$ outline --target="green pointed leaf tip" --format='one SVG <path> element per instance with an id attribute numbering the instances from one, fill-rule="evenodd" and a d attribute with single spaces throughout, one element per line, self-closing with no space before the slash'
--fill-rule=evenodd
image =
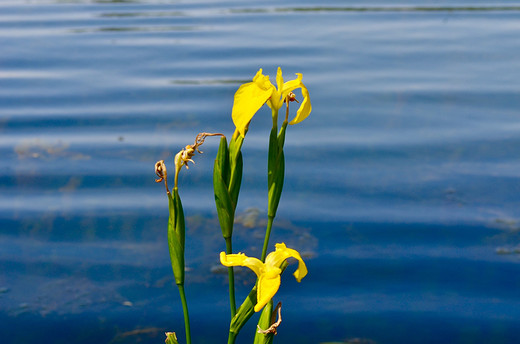
<path id="1" fill-rule="evenodd" d="M 168 344 L 179 344 L 176 336 L 175 332 L 167 332 L 165 333 L 166 337 L 165 343 Z"/>
<path id="2" fill-rule="evenodd" d="M 168 238 L 168 243 L 172 268 L 175 278 L 176 284 L 180 285 L 184 284 L 184 276 L 185 272 L 184 265 L 184 239 L 185 235 L 184 218 L 181 202 L 176 189 L 174 189 L 174 195 L 168 194 L 169 204 Z"/>

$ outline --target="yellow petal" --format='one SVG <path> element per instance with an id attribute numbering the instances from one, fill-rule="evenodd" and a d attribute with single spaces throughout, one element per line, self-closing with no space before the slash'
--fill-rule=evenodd
<path id="1" fill-rule="evenodd" d="M 227 254 L 224 252 L 220 252 L 220 258 L 221 264 L 228 267 L 235 266 L 242 266 L 247 267 L 254 271 L 257 276 L 260 277 L 264 268 L 264 264 L 258 259 L 253 257 L 249 257 L 242 253 L 236 254 Z"/>
<path id="2" fill-rule="evenodd" d="M 293 275 L 297 280 L 299 282 L 305 277 L 308 272 L 305 264 L 298 251 L 286 247 L 284 243 L 275 244 L 276 250 L 267 256 L 265 266 L 274 266 L 279 267 L 283 261 L 291 257 L 298 260 L 298 267 Z"/>
<path id="3" fill-rule="evenodd" d="M 295 117 L 289 124 L 293 125 L 299 123 L 309 116 L 312 109 L 308 91 L 305 85 L 301 82 L 302 78 L 302 74 L 296 72 L 297 79 L 292 80 L 284 83 L 282 92 L 281 96 L 284 100 L 288 94 L 298 88 L 301 88 L 303 97 L 304 98 L 299 108 Z"/>
<path id="4" fill-rule="evenodd" d="M 295 117 L 289 124 L 293 125 L 301 122 L 308 117 L 312 110 L 312 108 L 308 91 L 306 87 L 302 84 L 301 83 L 302 94 L 304 98 L 299 108 Z"/>
<path id="5" fill-rule="evenodd" d="M 277 75 L 276 79 L 277 83 L 277 89 L 280 93 L 282 91 L 284 83 L 281 67 L 278 67 L 277 71 Z"/>
<path id="6" fill-rule="evenodd" d="M 257 303 L 254 308 L 255 312 L 260 311 L 274 296 L 278 290 L 280 286 L 280 276 L 281 270 L 278 268 L 271 268 L 266 272 L 259 277 L 257 291 Z"/>
<path id="7" fill-rule="evenodd" d="M 284 97 L 282 97 L 282 93 L 284 82 L 282 74 L 282 71 L 280 67 L 278 67 L 276 80 L 277 82 L 277 88 L 276 92 L 273 92 L 271 99 L 275 109 L 276 109 L 277 112 L 283 105 L 284 101 Z"/>
<path id="8" fill-rule="evenodd" d="M 301 87 L 303 85 L 301 81 L 302 79 L 302 74 L 300 73 L 296 73 L 297 77 L 297 79 L 291 80 L 287 82 L 284 83 L 282 88 L 281 91 L 282 99 L 285 99 L 289 92 L 291 92 L 296 89 Z"/>
<path id="9" fill-rule="evenodd" d="M 277 84 L 277 88 L 273 90 L 273 92 L 268 102 L 267 103 L 270 108 L 275 110 L 276 115 L 277 114 L 279 109 L 282 107 L 283 103 L 283 99 L 281 95 L 281 91 L 283 88 L 283 80 L 282 71 L 280 67 L 278 67 L 276 79 Z"/>
<path id="10" fill-rule="evenodd" d="M 244 136 L 249 123 L 253 117 L 260 108 L 272 95 L 274 87 L 269 80 L 269 77 L 262 74 L 262 69 L 260 69 L 254 77 L 252 82 L 241 85 L 235 94 L 234 98 L 234 102 L 232 110 L 232 118 L 235 125 L 240 134 Z"/>

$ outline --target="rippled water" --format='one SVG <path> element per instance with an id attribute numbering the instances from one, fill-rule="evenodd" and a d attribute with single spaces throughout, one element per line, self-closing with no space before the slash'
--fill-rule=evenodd
<path id="1" fill-rule="evenodd" d="M 19 1 L 1 0 L 0 7 L 0 311 L 2 342 L 103 343 L 162 342 L 164 330 L 176 330 L 183 339 L 181 307 L 173 282 L 166 243 L 167 204 L 162 185 L 154 184 L 153 164 L 160 159 L 168 160 L 200 131 L 233 133 L 230 115 L 234 91 L 260 68 L 272 76 L 280 65 L 286 78 L 300 71 L 311 94 L 313 113 L 305 122 L 288 129 L 286 148 L 286 182 L 271 243 L 283 241 L 304 253 L 311 273 L 298 285 L 288 274 L 276 299 L 284 301 L 283 320 L 276 342 L 284 343 L 344 342 L 356 337 L 379 343 L 512 343 L 520 335 L 519 188 L 520 100 L 520 2 L 448 1 L 417 2 L 293 1 Z M 196 343 L 225 342 L 228 312 L 226 278 L 218 272 L 218 252 L 224 248 L 214 209 L 211 172 L 218 141 L 208 139 L 195 165 L 181 175 L 180 188 L 187 219 L 187 289 Z M 254 118 L 243 149 L 245 162 L 235 249 L 258 255 L 265 224 L 267 138 L 271 123 L 268 108 Z M 240 299 L 246 295 L 254 278 L 246 270 L 238 273 Z M 246 331 L 237 342 L 249 343 Z"/>

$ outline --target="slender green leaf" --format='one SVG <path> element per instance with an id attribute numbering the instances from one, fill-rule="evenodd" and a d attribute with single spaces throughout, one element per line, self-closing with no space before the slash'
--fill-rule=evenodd
<path id="1" fill-rule="evenodd" d="M 230 193 L 234 210 L 236 208 L 238 201 L 239 192 L 241 185 L 243 170 L 243 160 L 241 150 L 244 138 L 240 135 L 231 139 L 229 147 L 230 174 L 229 188 L 228 189 Z"/>
<path id="2" fill-rule="evenodd" d="M 271 181 L 269 185 L 268 196 L 268 216 L 275 217 L 283 189 L 284 179 L 285 161 L 283 152 L 279 155 L 277 167 L 273 171 L 273 175 Z"/>
<path id="3" fill-rule="evenodd" d="M 278 136 L 274 127 L 272 130 L 270 136 L 269 144 L 268 167 L 268 216 L 275 217 L 283 188 L 285 173 L 285 161 L 283 148 L 284 148 L 285 135 L 287 124 L 287 122 L 284 122 Z"/>
<path id="4" fill-rule="evenodd" d="M 175 220 L 176 228 L 175 230 L 178 236 L 179 240 L 184 252 L 185 242 L 185 222 L 184 213 L 181 200 L 177 188 L 174 188 L 174 193 L 173 197 L 176 210 L 176 216 Z"/>
<path id="5" fill-rule="evenodd" d="M 234 210 L 228 189 L 228 184 L 230 172 L 229 171 L 229 157 L 226 139 L 222 137 L 220 144 L 218 153 L 214 165 L 213 182 L 216 207 L 219 221 L 224 238 L 231 238 L 232 234 L 234 217 Z"/>
<path id="6" fill-rule="evenodd" d="M 222 231 L 224 238 L 230 238 L 232 235 L 234 216 L 234 211 L 229 193 L 225 182 L 222 177 L 222 174 L 219 162 L 216 159 L 214 167 L 214 174 L 213 178 L 215 202 L 219 221 Z"/>
<path id="7" fill-rule="evenodd" d="M 235 210 L 238 203 L 238 199 L 241 185 L 243 170 L 243 162 L 242 153 L 240 152 L 236 156 L 236 158 L 232 165 L 231 178 L 229 188 L 230 197 L 232 202 L 233 208 Z"/>
<path id="8" fill-rule="evenodd" d="M 278 144 L 276 128 L 273 128 L 270 133 L 269 141 L 268 160 L 268 183 L 271 183 L 271 180 L 274 167 L 275 169 L 279 149 L 279 145 Z"/>
<path id="9" fill-rule="evenodd" d="M 286 129 L 288 123 L 285 121 L 282 125 L 282 127 L 278 135 L 278 143 L 280 151 L 282 151 L 284 146 Z"/>
<path id="10" fill-rule="evenodd" d="M 254 307 L 257 301 L 257 287 L 255 286 L 251 291 L 237 311 L 237 313 L 231 321 L 230 327 L 230 331 L 235 336 L 239 333 L 242 328 L 252 316 L 255 312 L 254 311 Z"/>

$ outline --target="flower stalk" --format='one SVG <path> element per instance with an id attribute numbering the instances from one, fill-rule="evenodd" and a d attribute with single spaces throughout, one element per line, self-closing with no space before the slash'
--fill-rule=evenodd
<path id="1" fill-rule="evenodd" d="M 185 280 L 185 223 L 184 212 L 178 190 L 178 175 L 184 165 L 189 170 L 188 162 L 194 163 L 193 158 L 195 152 L 203 153 L 198 149 L 204 142 L 206 137 L 211 136 L 224 136 L 219 133 L 200 133 L 196 136 L 194 144 L 186 146 L 175 155 L 174 161 L 175 165 L 174 186 L 171 193 L 168 187 L 167 174 L 167 170 L 163 160 L 158 161 L 155 165 L 155 171 L 158 178 L 156 182 L 164 182 L 168 200 L 169 215 L 167 232 L 168 244 L 172 269 L 175 281 L 178 288 L 183 310 L 186 336 L 186 343 L 191 344 L 191 333 L 188 306 L 184 288 Z M 173 337 L 171 336 L 166 339 L 173 341 Z"/>
<path id="2" fill-rule="evenodd" d="M 254 344 L 271 344 L 281 322 L 281 302 L 273 309 L 273 298 L 279 289 L 281 282 L 281 276 L 287 267 L 289 258 L 295 258 L 299 263 L 294 275 L 299 283 L 307 273 L 307 268 L 299 252 L 281 243 L 275 245 L 275 251 L 267 255 L 268 246 L 284 184 L 285 172 L 284 146 L 287 126 L 299 123 L 309 116 L 312 109 L 307 88 L 301 81 L 303 76 L 299 73 L 295 79 L 284 82 L 281 69 L 277 69 L 276 86 L 259 70 L 251 82 L 241 85 L 235 94 L 232 112 L 232 119 L 236 129 L 229 142 L 222 133 L 199 133 L 193 144 L 187 145 L 174 156 L 175 170 L 173 188 L 171 193 L 168 186 L 166 166 L 162 160 L 156 163 L 155 170 L 157 177 L 156 182 L 164 182 L 168 200 L 169 215 L 168 222 L 168 244 L 172 269 L 182 303 L 187 344 L 191 344 L 191 337 L 188 307 L 185 291 L 185 219 L 178 188 L 179 173 L 184 165 L 188 169 L 196 152 L 202 153 L 199 148 L 208 136 L 221 136 L 217 155 L 214 162 L 213 183 L 215 202 L 218 218 L 225 244 L 225 250 L 220 255 L 221 264 L 228 268 L 229 295 L 231 319 L 227 344 L 234 344 L 241 329 L 254 314 L 261 311 Z M 241 149 L 252 118 L 265 103 L 271 108 L 273 125 L 269 137 L 268 160 L 267 164 L 268 180 L 267 225 L 260 258 L 249 257 L 242 253 L 234 254 L 232 241 L 236 211 L 243 173 L 243 161 Z M 242 266 L 250 268 L 257 276 L 256 283 L 238 309 L 236 308 L 234 266 Z M 300 88 L 303 99 L 293 119 L 289 122 L 289 103 L 297 101 L 293 91 Z M 166 342 L 170 344 L 179 344 L 174 332 L 166 332 Z M 285 117 L 279 129 L 278 123 L 278 113 L 285 103 L 286 110 Z"/>
<path id="3" fill-rule="evenodd" d="M 229 147 L 224 136 L 221 139 L 216 159 L 215 159 L 213 180 L 215 200 L 219 222 L 226 245 L 226 254 L 232 254 L 232 237 L 235 214 L 242 177 L 242 168 L 243 164 L 242 159 L 241 148 L 243 141 L 243 137 L 235 133 L 232 138 Z M 229 292 L 231 319 L 236 315 L 236 306 L 233 267 L 228 267 Z"/>

